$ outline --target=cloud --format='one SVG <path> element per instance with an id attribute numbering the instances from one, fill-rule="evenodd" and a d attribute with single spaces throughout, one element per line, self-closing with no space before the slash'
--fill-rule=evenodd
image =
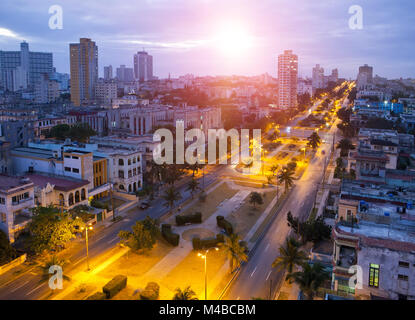
<path id="1" fill-rule="evenodd" d="M 13 31 L 6 28 L 4 28 L 0 27 L 0 36 L 5 37 L 19 39 L 21 39 L 21 37 L 20 37 L 14 32 Z"/>

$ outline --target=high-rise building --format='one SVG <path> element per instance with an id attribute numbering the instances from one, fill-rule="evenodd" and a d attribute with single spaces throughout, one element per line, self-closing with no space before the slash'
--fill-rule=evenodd
<path id="1" fill-rule="evenodd" d="M 53 72 L 53 57 L 52 53 L 34 52 L 29 51 L 29 44 L 23 41 L 20 46 L 20 51 L 0 51 L 0 86 L 11 91 L 15 91 L 29 87 L 30 89 L 34 89 L 36 82 L 40 80 L 41 75 L 45 73 L 50 74 Z"/>
<path id="2" fill-rule="evenodd" d="M 107 80 L 102 81 L 102 79 L 97 82 L 96 86 L 95 95 L 97 103 L 104 105 L 111 105 L 112 101 L 112 100 L 117 98 L 117 83 L 114 81 L 105 81 Z"/>
<path id="3" fill-rule="evenodd" d="M 359 68 L 359 72 L 357 78 L 357 89 L 360 90 L 364 90 L 371 89 L 371 88 L 373 84 L 373 67 L 369 66 L 366 63 L 364 66 L 360 66 Z"/>
<path id="4" fill-rule="evenodd" d="M 108 65 L 110 66 L 104 66 L 104 80 L 111 80 L 113 77 L 113 70 L 112 65 Z"/>
<path id="5" fill-rule="evenodd" d="M 324 88 L 324 68 L 320 67 L 320 66 L 318 63 L 312 70 L 312 81 L 313 93 L 314 93 L 316 89 Z"/>
<path id="6" fill-rule="evenodd" d="M 283 54 L 279 55 L 278 60 L 278 106 L 285 108 L 295 108 L 297 105 L 297 90 L 298 68 L 298 56 L 292 53 L 292 50 L 285 50 Z"/>
<path id="7" fill-rule="evenodd" d="M 87 38 L 81 38 L 79 43 L 74 43 L 70 44 L 70 71 L 71 75 L 70 79 L 71 87 L 71 101 L 75 106 L 79 106 L 93 102 L 95 95 L 95 86 L 98 79 L 98 48 L 94 42 Z"/>
<path id="8" fill-rule="evenodd" d="M 129 82 L 134 81 L 134 73 L 133 68 L 128 68 L 124 65 L 120 65 L 120 67 L 116 69 L 116 76 L 119 81 L 125 82 Z"/>
<path id="9" fill-rule="evenodd" d="M 331 75 L 329 77 L 329 81 L 332 82 L 337 82 L 338 80 L 338 69 L 336 68 L 337 69 L 333 69 Z"/>
<path id="10" fill-rule="evenodd" d="M 36 82 L 35 89 L 34 88 L 35 97 L 34 102 L 40 104 L 49 103 L 53 103 L 59 98 L 60 94 L 60 85 L 58 81 L 50 79 L 49 74 L 42 74 L 40 80 Z"/>
<path id="11" fill-rule="evenodd" d="M 153 79 L 153 57 L 146 52 L 145 51 L 141 51 L 134 55 L 134 74 L 135 78 L 141 82 L 148 81 Z"/>

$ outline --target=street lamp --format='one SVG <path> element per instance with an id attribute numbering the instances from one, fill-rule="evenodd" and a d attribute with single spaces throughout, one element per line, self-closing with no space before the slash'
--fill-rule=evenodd
<path id="1" fill-rule="evenodd" d="M 204 259 L 204 268 L 205 286 L 205 300 L 207 300 L 207 255 L 210 250 L 211 249 L 207 249 L 205 252 L 205 254 L 198 253 L 198 256 Z M 218 251 L 219 249 L 218 247 L 214 247 L 215 251 Z"/>
<path id="2" fill-rule="evenodd" d="M 93 228 L 91 224 L 89 224 L 85 227 L 81 227 L 81 231 L 85 230 L 86 234 L 86 257 L 87 267 L 87 271 L 91 270 L 90 269 L 89 264 L 89 258 L 88 241 L 88 230 L 93 230 Z"/>

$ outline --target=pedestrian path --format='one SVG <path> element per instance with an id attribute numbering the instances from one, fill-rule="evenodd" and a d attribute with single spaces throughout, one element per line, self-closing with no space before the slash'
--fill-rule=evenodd
<path id="1" fill-rule="evenodd" d="M 184 239 L 181 237 L 179 246 L 172 250 L 142 277 L 161 280 L 171 272 L 193 249 L 192 242 Z M 217 227 L 216 218 L 219 215 L 226 216 L 238 208 L 242 204 L 244 200 L 251 192 L 247 190 L 241 190 L 231 198 L 227 200 L 218 208 L 216 212 L 212 215 L 203 223 L 197 226 L 199 228 L 203 228 L 215 231 L 215 234 L 221 230 Z M 195 228 L 194 224 L 189 226 L 177 227 L 173 231 L 182 234 L 184 231 Z"/>

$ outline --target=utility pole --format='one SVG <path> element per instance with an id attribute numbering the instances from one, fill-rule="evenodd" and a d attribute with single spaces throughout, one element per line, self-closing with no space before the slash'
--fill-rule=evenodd
<path id="1" fill-rule="evenodd" d="M 113 184 L 111 184 L 110 194 L 111 202 L 111 206 L 113 213 L 113 221 L 115 221 L 115 210 L 114 206 L 113 193 Z"/>

